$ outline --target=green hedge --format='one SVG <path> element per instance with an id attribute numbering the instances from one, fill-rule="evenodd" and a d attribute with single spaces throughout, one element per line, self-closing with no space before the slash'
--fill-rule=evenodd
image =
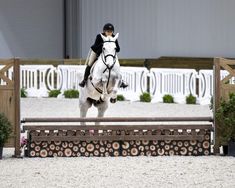
<path id="1" fill-rule="evenodd" d="M 65 98 L 79 98 L 79 91 L 74 89 L 72 89 L 64 91 L 64 94 Z"/>
<path id="2" fill-rule="evenodd" d="M 151 102 L 152 99 L 150 94 L 147 92 L 145 92 L 141 94 L 140 97 L 140 101 L 143 102 Z"/>
<path id="3" fill-rule="evenodd" d="M 3 147 L 6 141 L 9 139 L 10 135 L 12 132 L 11 124 L 7 118 L 3 113 L 0 113 L 0 147 Z"/>
<path id="4" fill-rule="evenodd" d="M 196 104 L 196 97 L 191 94 L 187 96 L 186 99 L 186 104 Z"/>
<path id="5" fill-rule="evenodd" d="M 60 93 L 61 95 L 61 91 L 59 90 L 52 90 L 50 91 L 49 92 L 49 97 L 54 98 L 56 98 Z"/>
<path id="6" fill-rule="evenodd" d="M 117 95 L 117 101 L 125 101 L 125 97 L 122 95 Z"/>
<path id="7" fill-rule="evenodd" d="M 174 103 L 174 99 L 172 95 L 166 94 L 168 95 L 164 95 L 163 98 L 163 102 L 166 103 Z"/>
<path id="8" fill-rule="evenodd" d="M 226 144 L 230 141 L 235 141 L 235 93 L 232 94 L 231 93 L 228 101 L 222 101 L 220 106 L 218 110 L 216 112 L 216 119 L 218 123 L 217 130 L 218 140 L 219 144 L 224 145 L 228 145 Z"/>
<path id="9" fill-rule="evenodd" d="M 27 96 L 27 92 L 25 88 L 21 88 L 20 93 L 21 91 L 21 98 L 26 98 Z"/>

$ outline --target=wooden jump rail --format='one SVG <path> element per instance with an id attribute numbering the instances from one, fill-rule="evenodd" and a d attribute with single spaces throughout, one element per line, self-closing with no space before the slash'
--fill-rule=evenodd
<path id="1" fill-rule="evenodd" d="M 22 121 L 24 131 L 28 131 L 28 136 L 29 140 L 27 148 L 28 148 L 27 152 L 30 157 L 75 156 L 126 156 L 149 155 L 155 156 L 160 155 L 210 155 L 210 134 L 213 130 L 212 123 L 213 119 L 210 117 L 144 117 L 119 118 L 107 117 L 105 118 L 24 118 Z M 122 125 L 118 124 L 112 125 L 80 125 L 81 122 L 115 122 L 119 123 L 128 122 L 135 122 L 135 125 Z M 58 125 L 63 122 L 64 123 L 76 122 L 79 125 Z M 139 122 L 152 122 L 152 125 L 140 125 Z M 159 125 L 159 122 L 169 122 L 169 124 L 163 125 Z M 172 121 L 180 123 L 185 122 L 182 124 L 173 124 Z M 53 123 L 53 125 L 46 125 L 42 123 Z M 27 123 L 33 123 L 37 125 L 27 125 Z"/>
<path id="2" fill-rule="evenodd" d="M 25 118 L 21 121 L 22 123 L 41 122 L 158 122 L 156 121 L 163 122 L 170 122 L 175 121 L 173 122 L 182 121 L 204 121 L 213 122 L 213 118 L 211 117 L 107 117 L 103 118 Z"/>

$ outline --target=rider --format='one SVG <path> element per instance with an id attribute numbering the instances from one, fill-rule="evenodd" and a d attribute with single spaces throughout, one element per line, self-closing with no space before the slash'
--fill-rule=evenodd
<path id="1" fill-rule="evenodd" d="M 99 33 L 96 37 L 95 43 L 91 46 L 91 51 L 89 57 L 88 64 L 85 70 L 84 78 L 82 82 L 78 84 L 82 87 L 84 87 L 88 79 L 90 72 L 91 68 L 95 61 L 99 56 L 102 52 L 103 42 L 103 40 L 100 34 Z M 104 24 L 103 31 L 102 35 L 106 36 L 110 36 L 114 37 L 114 26 L 110 23 Z M 118 41 L 118 40 L 115 41 L 116 45 L 116 52 L 118 52 L 120 51 L 120 47 Z M 128 86 L 128 85 L 124 83 L 124 81 L 123 80 L 120 86 L 120 87 L 125 88 Z"/>

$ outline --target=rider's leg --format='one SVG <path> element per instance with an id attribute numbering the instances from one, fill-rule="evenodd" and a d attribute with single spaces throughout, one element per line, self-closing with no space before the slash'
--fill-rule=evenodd
<path id="1" fill-rule="evenodd" d="M 94 63 L 96 58 L 97 58 L 97 54 L 91 50 L 91 52 L 89 58 L 88 64 L 85 70 L 84 78 L 82 82 L 79 83 L 80 88 L 81 87 L 84 87 L 87 81 L 90 74 L 90 72 L 91 68 Z"/>
<path id="2" fill-rule="evenodd" d="M 84 77 L 83 79 L 79 84 L 80 87 L 84 87 L 87 81 L 90 74 L 90 70 L 91 68 L 88 64 L 85 70 Z"/>

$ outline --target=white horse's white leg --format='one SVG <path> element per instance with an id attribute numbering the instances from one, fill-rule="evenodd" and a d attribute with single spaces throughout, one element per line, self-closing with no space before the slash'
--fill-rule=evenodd
<path id="1" fill-rule="evenodd" d="M 108 93 L 107 94 L 107 89 L 106 84 L 107 86 L 107 81 L 105 80 L 106 81 L 102 81 L 103 88 L 102 91 L 101 98 L 104 102 L 105 101 Z"/>
<path id="2" fill-rule="evenodd" d="M 112 102 L 116 101 L 117 95 L 117 93 L 119 85 L 121 79 L 120 78 L 116 78 L 118 79 L 115 79 L 115 84 L 113 89 L 112 94 L 110 101 Z"/>
<path id="3" fill-rule="evenodd" d="M 105 111 L 107 110 L 108 106 L 108 101 L 105 101 L 96 106 L 98 110 L 98 114 L 97 117 L 104 117 Z M 99 125 L 100 123 L 101 122 L 96 122 L 95 125 Z"/>
<path id="4" fill-rule="evenodd" d="M 80 117 L 82 118 L 86 117 L 88 109 L 90 108 L 92 104 L 88 101 L 87 100 L 85 101 L 81 101 L 79 102 L 80 112 Z M 85 122 L 81 122 L 81 125 L 86 125 L 86 123 Z"/>

